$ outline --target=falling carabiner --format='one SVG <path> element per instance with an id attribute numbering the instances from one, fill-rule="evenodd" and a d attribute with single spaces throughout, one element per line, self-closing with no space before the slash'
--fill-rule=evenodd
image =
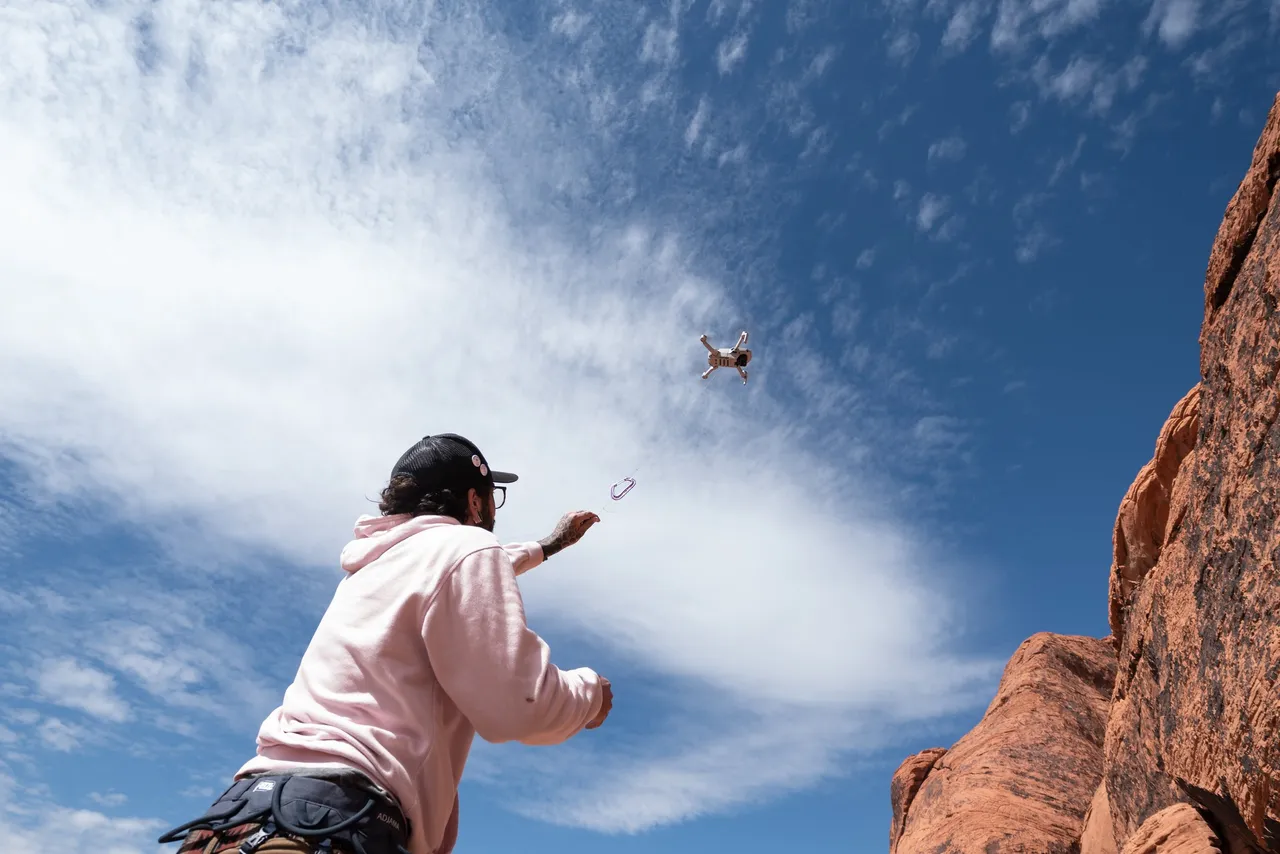
<path id="1" fill-rule="evenodd" d="M 623 497 L 636 485 L 636 481 L 632 477 L 627 477 L 620 481 L 615 483 L 611 487 L 611 498 L 616 501 Z M 623 483 L 628 484 L 621 492 L 617 492 L 618 486 Z"/>

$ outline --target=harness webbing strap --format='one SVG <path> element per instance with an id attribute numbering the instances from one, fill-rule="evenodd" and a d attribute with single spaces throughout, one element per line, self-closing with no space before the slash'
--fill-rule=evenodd
<path id="1" fill-rule="evenodd" d="M 231 828 L 262 822 L 263 826 L 240 845 L 240 854 L 254 854 L 269 840 L 281 833 L 305 840 L 316 840 L 322 849 L 330 849 L 330 840 L 341 840 L 360 854 L 409 854 L 407 820 L 394 805 L 367 791 L 345 786 L 322 778 L 296 775 L 257 777 L 236 781 L 203 815 L 168 832 L 156 840 L 162 844 L 179 841 L 183 836 L 197 830 L 207 830 L 217 835 Z"/>

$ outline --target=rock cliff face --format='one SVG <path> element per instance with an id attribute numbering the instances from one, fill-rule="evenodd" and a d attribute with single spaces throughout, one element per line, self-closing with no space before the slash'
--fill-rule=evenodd
<path id="1" fill-rule="evenodd" d="M 905 799 L 901 835 L 890 843 L 900 852 L 951 852 L 1030 851 L 1070 854 L 1078 841 L 1082 819 L 1101 777 L 1103 740 L 1108 702 L 1115 677 L 1115 656 L 1108 642 L 1090 638 L 1038 634 L 1024 642 L 1007 665 L 999 689 L 980 724 L 948 751 L 934 750 L 933 762 L 909 762 L 903 767 L 925 771 L 914 797 Z"/>
<path id="2" fill-rule="evenodd" d="M 906 761 L 893 780 L 893 854 L 994 854 L 1020 852 L 1103 854 L 1280 854 L 1280 479 L 1280 204 L 1274 191 L 1280 174 L 1280 102 L 1278 95 L 1242 183 L 1230 203 L 1209 257 L 1201 338 L 1201 381 L 1174 407 L 1146 464 L 1121 502 L 1113 537 L 1114 557 L 1109 583 L 1110 639 L 1035 635 L 1011 659 L 997 696 L 979 725 L 949 750 L 935 748 Z"/>
<path id="3" fill-rule="evenodd" d="M 1121 854 L 1221 854 L 1223 849 L 1216 835 L 1198 811 L 1185 804 L 1176 804 L 1157 813 L 1147 820 L 1136 833 L 1130 837 Z"/>
<path id="4" fill-rule="evenodd" d="M 1154 457 L 1140 471 L 1121 503 L 1113 535 L 1113 561 L 1110 578 L 1110 626 L 1117 650 L 1123 643 L 1126 611 L 1142 581 L 1157 562 L 1165 541 L 1174 483 L 1182 462 L 1194 447 L 1199 428 L 1199 385 L 1196 385 L 1175 407 L 1160 433 Z"/>
<path id="5" fill-rule="evenodd" d="M 893 815 L 890 839 L 890 854 L 895 854 L 901 834 L 905 827 L 907 808 L 915 799 L 920 787 L 936 763 L 947 751 L 942 748 L 931 748 L 912 756 L 901 765 L 893 778 L 891 786 L 891 796 Z"/>

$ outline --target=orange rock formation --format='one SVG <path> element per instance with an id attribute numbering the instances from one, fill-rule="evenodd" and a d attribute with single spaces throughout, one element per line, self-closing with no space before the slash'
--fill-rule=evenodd
<path id="1" fill-rule="evenodd" d="M 1174 407 L 1146 464 L 1121 502 L 1114 532 L 1109 594 L 1111 637 L 1102 640 L 1041 634 L 1028 639 L 1011 659 L 995 699 L 978 725 L 950 749 L 934 748 L 909 758 L 893 777 L 890 850 L 901 854 L 1280 854 L 1280 475 L 1280 204 L 1273 193 L 1280 174 L 1280 99 L 1278 94 L 1248 170 L 1226 212 L 1208 261 L 1201 337 L 1201 381 Z"/>

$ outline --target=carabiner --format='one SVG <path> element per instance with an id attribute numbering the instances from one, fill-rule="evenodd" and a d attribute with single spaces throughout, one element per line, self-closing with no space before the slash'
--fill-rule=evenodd
<path id="1" fill-rule="evenodd" d="M 636 485 L 636 481 L 632 477 L 627 477 L 620 481 L 615 483 L 611 487 L 611 498 L 616 501 L 623 497 Z M 617 493 L 617 488 L 620 483 L 626 483 L 627 485 L 621 493 Z"/>

